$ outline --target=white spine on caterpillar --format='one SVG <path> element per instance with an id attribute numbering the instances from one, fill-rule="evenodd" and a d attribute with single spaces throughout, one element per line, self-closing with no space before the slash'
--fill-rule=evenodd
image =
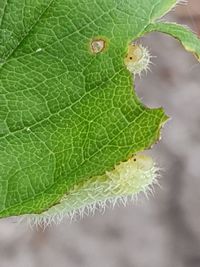
<path id="1" fill-rule="evenodd" d="M 143 72 L 141 71 L 145 71 L 149 70 L 149 66 L 151 62 L 151 58 L 152 58 L 147 48 L 146 48 L 139 44 L 140 45 L 136 44 L 133 43 L 128 46 L 128 51 L 126 56 L 124 60 L 124 62 L 127 68 L 132 74 L 136 75 L 137 74 L 139 75 Z"/>
<path id="2" fill-rule="evenodd" d="M 128 160 L 119 164 L 111 171 L 106 172 L 104 175 L 91 177 L 90 179 L 78 183 L 63 197 L 59 204 L 56 205 L 41 214 L 35 215 L 25 215 L 25 216 L 31 224 L 46 226 L 52 223 L 59 223 L 66 216 L 72 218 L 77 215 L 81 217 L 84 215 L 92 214 L 97 209 L 104 210 L 107 205 L 114 206 L 118 201 L 124 204 L 126 203 L 128 197 L 132 198 L 142 191 L 146 193 L 149 188 L 156 180 L 158 173 L 158 169 L 150 156 L 140 155 L 134 155 L 134 156 Z"/>

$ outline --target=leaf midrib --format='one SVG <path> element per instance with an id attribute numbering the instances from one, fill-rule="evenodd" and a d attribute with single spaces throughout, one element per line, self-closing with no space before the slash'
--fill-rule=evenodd
<path id="1" fill-rule="evenodd" d="M 27 32 L 22 38 L 19 42 L 14 48 L 4 61 L 5 62 L 0 65 L 0 71 L 3 67 L 14 53 L 22 43 L 29 35 L 30 33 L 38 23 L 43 16 L 44 16 L 47 11 L 51 6 L 55 0 L 51 0 L 49 4 L 44 10 L 38 17 L 38 18 L 32 25 Z M 1 25 L 3 21 L 3 17 L 1 23 Z M 8 1 L 7 2 L 8 4 Z M 7 4 L 6 5 L 7 7 Z M 5 12 L 4 13 L 5 15 Z"/>

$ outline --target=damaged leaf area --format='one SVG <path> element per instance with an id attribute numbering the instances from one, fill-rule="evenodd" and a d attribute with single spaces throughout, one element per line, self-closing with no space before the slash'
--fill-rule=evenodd
<path id="1" fill-rule="evenodd" d="M 157 20 L 177 4 L 176 0 L 104 0 L 100 1 L 92 0 L 41 0 L 28 2 L 24 0 L 13 1 L 1 0 L 0 7 L 0 217 L 16 216 L 26 214 L 53 219 L 53 211 L 59 217 L 59 211 L 63 213 L 75 210 L 99 201 L 132 195 L 146 188 L 155 178 L 157 169 L 154 164 L 136 154 L 151 147 L 160 137 L 160 129 L 167 119 L 163 109 L 149 109 L 142 104 L 135 93 L 133 86 L 135 70 L 133 65 L 127 67 L 126 56 L 136 52 L 130 49 L 130 45 L 146 33 L 153 31 L 160 31 L 171 35 L 180 40 L 185 48 L 200 57 L 200 41 L 193 33 L 178 25 L 157 23 Z M 142 66 L 140 60 L 144 59 L 142 52 L 134 54 L 134 64 Z M 133 154 L 137 155 L 141 164 L 136 165 Z M 96 189 L 94 196 L 90 194 L 93 185 Z M 150 171 L 146 176 L 146 165 Z"/>

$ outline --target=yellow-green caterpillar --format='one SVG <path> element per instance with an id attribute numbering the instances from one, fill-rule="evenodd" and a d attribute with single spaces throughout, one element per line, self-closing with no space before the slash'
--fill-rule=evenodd
<path id="1" fill-rule="evenodd" d="M 82 216 L 85 214 L 93 214 L 97 207 L 101 210 L 105 208 L 107 204 L 115 205 L 119 201 L 125 203 L 128 197 L 132 197 L 141 191 L 146 192 L 149 187 L 156 179 L 158 173 L 158 169 L 151 157 L 141 154 L 139 154 L 132 157 L 126 161 L 119 164 L 111 171 L 106 172 L 104 175 L 93 177 L 85 181 L 83 181 L 75 185 L 73 189 L 64 196 L 60 203 L 52 207 L 48 210 L 38 215 L 26 215 L 26 216 L 32 224 L 47 226 L 52 223 L 58 223 L 66 216 L 72 218 L 76 215 Z"/>
<path id="2" fill-rule="evenodd" d="M 136 74 L 140 75 L 142 71 L 146 71 L 149 70 L 149 64 L 150 66 L 152 56 L 150 54 L 147 48 L 143 47 L 141 44 L 137 45 L 138 44 L 131 43 L 128 47 L 128 48 L 127 54 L 124 60 L 124 62 L 127 68 L 132 74 L 136 75 Z"/>

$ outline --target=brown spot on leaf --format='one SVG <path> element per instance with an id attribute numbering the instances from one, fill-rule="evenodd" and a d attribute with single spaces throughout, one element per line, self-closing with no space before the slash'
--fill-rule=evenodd
<path id="1" fill-rule="evenodd" d="M 101 39 L 94 39 L 93 41 L 92 39 L 91 46 L 92 53 L 97 54 L 101 52 L 105 49 L 106 44 L 105 40 Z"/>

